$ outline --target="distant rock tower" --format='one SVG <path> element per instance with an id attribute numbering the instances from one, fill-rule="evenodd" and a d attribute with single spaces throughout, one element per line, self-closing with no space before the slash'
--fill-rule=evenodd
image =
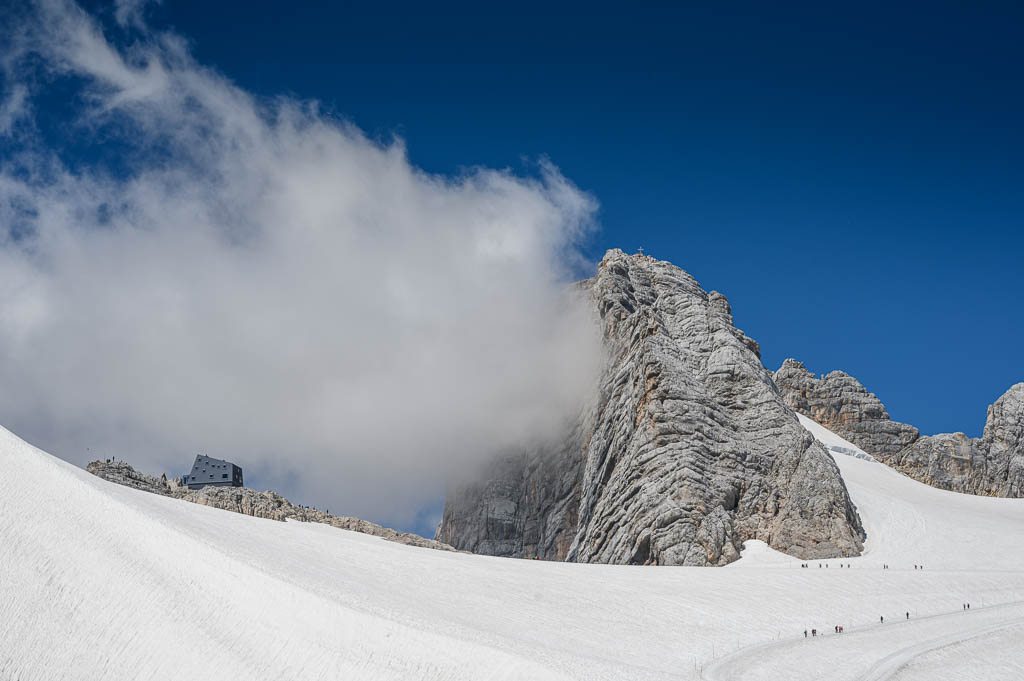
<path id="1" fill-rule="evenodd" d="M 203 455 L 197 455 L 190 473 L 184 481 L 190 489 L 196 490 L 206 486 L 226 486 L 243 487 L 243 473 L 240 467 L 230 462 L 213 458 Z"/>

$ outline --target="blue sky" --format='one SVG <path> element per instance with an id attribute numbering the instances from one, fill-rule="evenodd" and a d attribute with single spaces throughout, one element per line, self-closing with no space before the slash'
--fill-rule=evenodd
<path id="1" fill-rule="evenodd" d="M 1024 375 L 1022 354 L 1024 277 L 1024 9 L 1017 3 L 864 3 L 839 8 L 818 3 L 703 5 L 631 3 L 617 6 L 522 4 L 501 6 L 291 2 L 234 5 L 167 1 L 149 14 L 191 38 L 198 61 L 214 65 L 247 89 L 269 95 L 285 92 L 317 100 L 374 135 L 405 137 L 413 163 L 444 174 L 472 165 L 523 167 L 523 161 L 548 156 L 568 177 L 600 201 L 600 230 L 586 247 L 595 260 L 607 248 L 637 249 L 674 262 L 731 299 L 737 323 L 760 342 L 769 368 L 794 355 L 818 373 L 843 368 L 881 396 L 893 416 L 932 432 L 959 430 L 980 436 L 987 405 Z"/>
<path id="2" fill-rule="evenodd" d="M 211 175 L 194 180 L 192 199 L 207 180 L 217 181 L 231 155 L 210 159 L 182 143 L 209 133 L 191 105 L 216 108 L 229 91 L 186 65 L 170 76 L 198 89 L 176 101 L 181 110 L 165 117 L 146 100 L 167 84 L 132 59 L 153 49 L 173 61 L 174 47 L 155 47 L 153 36 L 167 30 L 185 39 L 193 58 L 268 103 L 286 97 L 318 104 L 329 120 L 349 120 L 384 146 L 400 136 L 413 166 L 446 176 L 478 179 L 485 199 L 496 181 L 502 196 L 520 196 L 525 215 L 552 217 L 569 233 L 578 197 L 542 174 L 543 158 L 597 202 L 597 228 L 582 243 L 583 254 L 595 263 L 607 248 L 643 251 L 689 270 L 704 286 L 729 296 L 737 325 L 758 341 L 769 369 L 792 355 L 818 373 L 842 368 L 880 396 L 892 416 L 930 433 L 954 431 L 980 436 L 987 406 L 1024 375 L 1021 355 L 1024 233 L 1024 8 L 1009 3 L 860 4 L 844 8 L 807 4 L 736 3 L 728 7 L 632 4 L 627 7 L 521 5 L 496 7 L 388 3 L 165 2 L 141 6 L 152 33 L 119 26 L 110 4 L 84 3 L 102 23 L 104 40 L 127 55 L 128 69 L 94 57 L 106 48 L 62 52 L 60 25 L 41 54 L 77 65 L 40 70 L 28 59 L 19 73 L 31 94 L 35 137 L 0 136 L 0 156 L 20 182 L 17 151 L 51 149 L 68 169 L 62 184 L 24 189 L 36 201 L 76 199 L 75 210 L 91 211 L 95 195 L 141 197 L 129 185 L 88 184 L 78 170 L 110 169 L 114 176 L 192 167 Z M 30 362 L 13 362 L 0 375 L 35 386 L 35 393 L 0 405 L 7 426 L 73 461 L 81 445 L 131 456 L 154 449 L 144 466 L 175 465 L 182 449 L 232 457 L 229 447 L 267 450 L 245 479 L 311 503 L 428 533 L 436 519 L 437 499 L 412 501 L 403 521 L 370 504 L 338 509 L 342 494 L 273 468 L 273 454 L 296 421 L 239 436 L 238 424 L 262 422 L 277 404 L 215 405 L 225 422 L 203 423 L 204 408 L 164 424 L 167 410 L 125 415 L 140 387 L 128 377 L 94 401 L 111 400 L 102 428 L 85 419 L 95 395 L 54 398 L 52 378 L 89 385 L 80 370 L 24 373 Z M 173 252 L 173 241 L 136 252 L 130 244 L 97 253 L 106 265 L 90 271 L 64 261 L 46 290 L 66 291 L 65 304 L 87 283 L 101 293 L 97 315 L 111 325 L 151 319 L 146 297 L 123 303 L 120 293 L 158 280 L 148 274 L 169 266 L 172 289 L 181 260 L 150 258 L 153 252 Z M 270 144 L 254 162 L 272 161 L 235 182 L 248 192 L 252 178 L 281 189 L 291 180 L 273 176 L 274 165 L 304 173 L 310 164 Z M 197 371 L 253 317 L 224 317 L 211 326 L 203 353 L 173 358 Z M 282 338 L 223 363 L 249 384 L 222 383 L 237 392 L 263 395 L 248 369 L 276 356 Z M 119 365 L 123 356 L 84 314 L 64 331 Z M 195 285 L 226 261 L 249 272 L 233 251 L 213 247 L 195 258 Z M 421 253 L 392 240 L 397 256 L 375 253 L 365 259 L 420 275 Z M 476 168 L 510 168 L 517 176 L 539 177 L 543 186 L 516 183 L 512 191 Z M 129 100 L 99 89 L 82 98 L 76 73 L 118 84 Z M 533 382 L 501 395 L 482 394 L 479 404 L 505 404 L 538 391 Z M 359 483 L 376 463 L 357 457 L 349 463 L 354 495 L 374 485 Z M 98 205 L 97 228 L 132 218 L 114 202 Z M 249 123 L 210 133 L 227 149 L 250 133 Z M 546 274 L 527 265 L 499 280 L 514 288 Z M 147 337 L 124 342 L 128 352 L 168 350 Z M 98 272 L 142 272 L 119 290 Z M 125 359 L 126 373 L 160 375 L 162 367 Z M 526 352 L 512 347 L 517 362 L 557 355 L 542 347 Z M 159 222 L 178 205 L 154 203 L 144 215 Z M 183 371 L 174 390 L 193 391 L 203 380 Z M 21 217 L 43 215 L 18 206 L 9 230 L 19 240 Z M 286 288 L 311 272 L 273 271 Z M 471 215 L 478 197 L 469 190 L 455 217 Z M 112 115 L 99 116 L 87 104 L 116 101 Z M 290 131 L 268 126 L 261 134 L 275 144 Z M 336 424 L 317 423 L 306 429 L 324 438 Z M 326 171 L 352 173 L 343 154 Z M 326 340 L 349 330 L 317 326 Z M 149 124 L 153 143 L 131 139 Z M 224 119 L 249 120 L 245 104 Z M 229 308 L 247 311 L 244 290 Z M 273 385 L 282 394 L 298 387 L 284 380 Z M 314 439 L 299 448 L 314 452 L 325 443 Z M 512 425 L 535 424 L 525 410 Z M 248 219 L 244 191 L 235 208 Z M 7 103 L 18 81 L 3 82 Z M 451 442 L 450 431 L 432 433 L 438 442 Z M 302 304 L 317 311 L 317 291 Z M 296 142 L 321 139 L 306 129 Z M 172 389 L 165 397 L 171 405 L 182 404 Z M 469 271 L 455 274 L 485 285 Z M 198 319 L 212 318 L 200 303 Z M 330 280 L 341 291 L 352 282 Z M 398 344 L 394 358 L 410 354 Z"/>

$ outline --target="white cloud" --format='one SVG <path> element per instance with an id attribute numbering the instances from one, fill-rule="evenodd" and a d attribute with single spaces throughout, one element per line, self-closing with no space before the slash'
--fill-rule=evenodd
<path id="1" fill-rule="evenodd" d="M 27 88 L 20 84 L 15 84 L 0 103 L 0 136 L 9 135 L 17 122 L 29 115 L 27 99 Z"/>
<path id="2" fill-rule="evenodd" d="M 150 4 L 160 4 L 162 0 L 115 0 L 115 11 L 114 15 L 118 24 L 122 26 L 129 26 L 141 29 L 145 29 L 144 14 L 146 6 Z"/>
<path id="3" fill-rule="evenodd" d="M 575 413 L 592 377 L 600 343 L 590 314 L 566 293 L 578 244 L 590 226 L 596 204 L 546 162 L 533 179 L 479 167 L 456 177 L 430 175 L 410 164 L 402 142 L 376 143 L 351 126 L 320 114 L 315 105 L 286 99 L 264 104 L 191 60 L 178 38 L 143 32 L 128 54 L 108 42 L 94 20 L 71 4 L 46 1 L 24 47 L 54 70 L 81 80 L 88 105 L 78 120 L 122 144 L 132 172 L 116 176 L 97 167 L 71 170 L 41 151 L 0 172 L 0 417 L 2 423 L 76 463 L 97 454 L 124 457 L 145 470 L 183 472 L 197 450 L 236 461 L 302 501 L 400 524 L 441 493 L 446 477 L 494 453 L 551 436 Z"/>

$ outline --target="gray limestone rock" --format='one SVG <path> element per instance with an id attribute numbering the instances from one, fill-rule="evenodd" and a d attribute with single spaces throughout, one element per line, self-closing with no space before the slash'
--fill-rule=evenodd
<path id="1" fill-rule="evenodd" d="M 989 407 L 985 428 L 981 438 L 970 438 L 962 433 L 944 434 L 922 437 L 895 456 L 889 463 L 895 468 L 918 480 L 943 489 L 979 495 L 1007 497 L 1024 497 L 1024 383 L 1017 383 Z"/>
<path id="2" fill-rule="evenodd" d="M 991 476 L 1002 484 L 998 486 L 1005 492 L 999 496 L 1024 497 L 1024 382 L 1014 385 L 993 404 L 989 407 L 982 441 L 985 446 Z"/>
<path id="3" fill-rule="evenodd" d="M 581 287 L 595 309 L 605 341 L 607 358 L 596 394 L 576 424 L 557 445 L 509 456 L 495 463 L 482 479 L 451 488 L 436 538 L 459 548 L 487 554 L 585 562 L 675 565 L 723 565 L 737 558 L 743 540 L 758 539 L 802 559 L 854 555 L 861 550 L 864 531 L 833 459 L 794 418 L 760 361 L 758 344 L 734 326 L 728 301 L 718 292 L 705 293 L 689 274 L 666 262 L 617 250 L 607 252 L 595 277 Z"/>
<path id="4" fill-rule="evenodd" d="M 919 438 L 919 431 L 912 426 L 891 420 L 884 406 L 875 394 L 868 392 L 856 379 L 841 371 L 834 371 L 819 380 L 801 364 L 794 359 L 787 359 L 773 377 L 786 403 L 793 409 L 835 432 L 870 454 L 886 462 Z"/>
<path id="5" fill-rule="evenodd" d="M 128 463 L 118 462 L 93 461 L 86 466 L 87 471 L 105 480 L 144 491 L 172 497 L 198 504 L 252 516 L 280 521 L 288 520 L 320 523 L 375 536 L 398 543 L 455 552 L 452 546 L 410 533 L 404 533 L 356 518 L 335 516 L 321 510 L 298 506 L 273 491 L 260 492 L 246 487 L 218 487 L 208 486 L 195 491 L 181 485 L 177 478 L 156 477 L 137 472 Z"/>
<path id="6" fill-rule="evenodd" d="M 114 483 L 152 493 L 168 496 L 180 496 L 179 492 L 183 489 L 177 479 L 169 479 L 164 475 L 157 477 L 135 471 L 130 465 L 124 462 L 96 460 L 87 464 L 86 468 L 87 472 Z"/>
<path id="7" fill-rule="evenodd" d="M 917 480 L 943 489 L 980 495 L 1018 497 L 1024 496 L 1024 383 L 1015 384 L 989 408 L 983 438 L 970 438 L 962 433 L 921 436 L 913 426 L 893 421 L 878 398 L 867 390 L 854 378 L 840 371 L 834 371 L 818 379 L 799 362 L 788 358 L 774 375 L 774 380 L 787 404 L 796 411 L 811 418 L 890 466 Z"/>

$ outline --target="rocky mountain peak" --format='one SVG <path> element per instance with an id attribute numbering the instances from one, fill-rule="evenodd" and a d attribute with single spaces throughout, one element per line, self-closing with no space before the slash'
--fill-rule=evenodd
<path id="1" fill-rule="evenodd" d="M 744 539 L 759 539 L 802 558 L 853 555 L 861 550 L 861 526 L 833 459 L 793 417 L 760 361 L 758 344 L 735 327 L 727 299 L 717 292 L 706 293 L 688 273 L 665 261 L 612 249 L 601 261 L 596 276 L 583 285 L 600 320 L 608 358 L 592 404 L 563 440 L 539 451 L 522 452 L 495 463 L 483 478 L 451 489 L 437 539 L 479 553 L 576 561 L 676 565 L 720 565 L 734 560 Z"/>

